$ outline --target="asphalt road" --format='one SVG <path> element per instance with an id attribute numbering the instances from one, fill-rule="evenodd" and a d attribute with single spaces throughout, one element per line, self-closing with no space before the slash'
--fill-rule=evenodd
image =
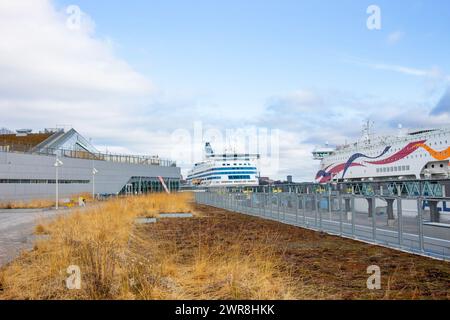
<path id="1" fill-rule="evenodd" d="M 0 266 L 14 259 L 22 250 L 31 249 L 35 238 L 33 235 L 34 228 L 36 224 L 45 219 L 50 218 L 62 213 L 67 212 L 67 210 L 63 210 L 57 211 L 53 210 L 33 209 L 22 209 L 6 210 L 0 209 Z"/>

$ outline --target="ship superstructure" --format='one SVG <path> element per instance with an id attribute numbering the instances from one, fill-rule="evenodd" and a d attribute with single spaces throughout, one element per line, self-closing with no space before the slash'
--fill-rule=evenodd
<path id="1" fill-rule="evenodd" d="M 257 186 L 259 183 L 259 171 L 258 166 L 259 154 L 229 153 L 215 154 L 209 142 L 205 143 L 205 151 L 204 160 L 194 164 L 194 167 L 189 172 L 187 178 L 187 182 L 191 185 L 214 187 L 243 186 Z"/>
<path id="2" fill-rule="evenodd" d="M 315 177 L 316 182 L 322 183 L 345 181 L 420 179 L 437 179 L 448 178 L 449 174 L 450 144 L 450 128 L 445 128 L 421 130 L 404 133 L 400 129 L 398 135 L 382 136 L 372 136 L 371 131 L 371 125 L 369 121 L 364 127 L 362 139 L 351 144 L 347 144 L 333 148 L 328 147 L 322 148 L 316 148 L 313 152 L 314 159 L 321 160 L 320 168 Z"/>

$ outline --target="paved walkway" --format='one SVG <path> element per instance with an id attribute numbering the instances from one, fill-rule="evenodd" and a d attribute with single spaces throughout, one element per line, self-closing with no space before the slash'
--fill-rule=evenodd
<path id="1" fill-rule="evenodd" d="M 54 217 L 59 214 L 66 213 L 70 210 L 65 209 L 57 211 L 46 209 L 20 209 L 6 210 L 0 209 L 0 266 L 11 261 L 13 259 L 23 250 L 32 248 L 34 238 L 33 233 L 35 225 L 41 221 L 48 218 Z"/>

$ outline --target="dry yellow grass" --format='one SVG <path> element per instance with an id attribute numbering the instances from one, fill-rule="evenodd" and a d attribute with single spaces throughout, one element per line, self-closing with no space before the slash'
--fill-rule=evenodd
<path id="1" fill-rule="evenodd" d="M 145 255 L 136 256 L 135 272 L 132 273 L 133 285 L 130 290 L 136 298 L 143 299 L 258 299 L 264 300 L 285 299 L 293 299 L 298 297 L 297 290 L 289 274 L 280 268 L 281 261 L 268 246 L 261 246 L 257 244 L 249 247 L 245 250 L 238 244 L 228 247 L 219 245 L 191 247 L 187 250 L 183 250 L 183 245 L 178 245 L 174 239 L 167 241 L 144 236 L 134 241 L 137 246 L 136 252 L 145 252 Z"/>
<path id="2" fill-rule="evenodd" d="M 278 267 L 278 260 L 268 246 L 256 245 L 243 251 L 237 241 L 230 247 L 225 244 L 211 247 L 201 245 L 196 249 L 186 252 L 177 245 L 176 241 L 148 237 L 148 226 L 134 224 L 136 217 L 155 217 L 159 213 L 192 212 L 192 194 L 181 193 L 173 195 L 160 194 L 138 197 L 115 199 L 65 217 L 60 217 L 47 225 L 41 224 L 35 229 L 36 233 L 51 235 L 49 239 L 37 241 L 33 251 L 24 253 L 0 272 L 0 299 L 218 299 L 276 299 L 293 297 L 289 276 Z M 82 285 L 81 290 L 67 290 L 65 283 L 67 276 L 66 269 L 72 265 L 80 266 Z"/>
<path id="3" fill-rule="evenodd" d="M 39 224 L 35 226 L 34 230 L 34 234 L 37 235 L 43 235 L 48 234 L 48 233 L 45 226 L 43 224 Z"/>
<path id="4" fill-rule="evenodd" d="M 49 223 L 40 222 L 34 233 L 44 235 L 36 244 L 34 250 L 23 254 L 0 271 L 0 299 L 294 299 L 449 299 L 448 287 L 449 269 L 448 264 L 387 249 L 264 220 L 209 207 L 192 204 L 192 195 L 185 193 L 170 195 L 162 194 L 114 199 L 56 219 Z M 376 292 L 366 289 L 367 265 L 377 264 L 383 269 L 383 289 Z M 194 219 L 162 219 L 155 224 L 135 224 L 136 217 L 152 217 L 169 212 L 194 212 Z M 67 268 L 72 265 L 79 265 L 81 273 L 81 290 L 70 290 L 66 288 Z"/>
<path id="5" fill-rule="evenodd" d="M 50 235 L 49 239 L 37 241 L 33 251 L 23 253 L 21 257 L 10 264 L 0 272 L 0 299 L 71 299 L 75 298 L 96 299 L 129 297 L 127 288 L 131 254 L 129 253 L 128 242 L 133 231 L 135 218 L 139 216 L 154 216 L 161 212 L 183 212 L 190 211 L 191 194 L 178 194 L 174 195 L 156 194 L 155 195 L 116 199 L 101 204 L 81 212 L 75 212 L 67 216 L 60 216 L 48 224 L 37 227 L 36 232 L 44 232 Z M 71 265 L 78 265 L 82 271 L 83 290 L 67 290 L 64 282 L 67 277 L 66 270 Z"/>
<path id="6" fill-rule="evenodd" d="M 23 201 L 12 201 L 0 203 L 0 209 L 41 209 L 54 207 L 56 202 L 55 200 L 45 199 L 33 199 L 35 200 Z M 88 202 L 92 202 L 92 195 L 88 193 L 83 193 L 81 194 L 74 195 L 70 197 L 71 201 L 77 204 L 78 197 L 82 197 Z M 68 204 L 62 202 L 58 202 L 60 206 L 64 206 Z"/>
<path id="7" fill-rule="evenodd" d="M 55 201 L 47 200 L 33 200 L 29 201 L 20 201 L 12 202 L 0 203 L 0 209 L 34 209 L 49 208 L 55 206 Z"/>

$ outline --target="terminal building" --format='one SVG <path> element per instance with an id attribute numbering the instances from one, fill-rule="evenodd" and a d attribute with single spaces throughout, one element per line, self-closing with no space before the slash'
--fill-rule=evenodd
<path id="1" fill-rule="evenodd" d="M 67 198 L 74 195 L 85 193 L 93 193 L 97 195 L 139 194 L 146 193 L 178 190 L 181 176 L 180 170 L 173 161 L 162 159 L 156 156 L 121 155 L 100 152 L 86 139 L 74 129 L 66 131 L 62 129 L 46 129 L 36 133 L 27 129 L 14 132 L 4 129 L 0 129 L 0 202 L 39 199 L 54 199 L 57 185 L 60 198 Z"/>

